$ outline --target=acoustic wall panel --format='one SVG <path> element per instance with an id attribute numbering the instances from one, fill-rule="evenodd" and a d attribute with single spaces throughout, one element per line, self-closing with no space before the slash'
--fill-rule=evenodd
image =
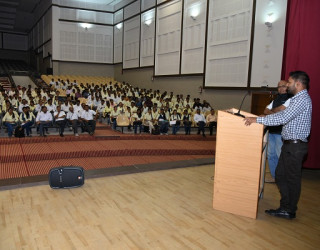
<path id="1" fill-rule="evenodd" d="M 44 15 L 43 20 L 43 41 L 45 42 L 52 38 L 52 13 L 51 9 Z"/>
<path id="2" fill-rule="evenodd" d="M 123 52 L 123 68 L 128 68 L 139 67 L 139 54 L 140 32 L 140 16 L 137 16 L 124 22 L 124 26 L 123 47 L 124 45 Z"/>
<path id="3" fill-rule="evenodd" d="M 182 2 L 181 0 L 177 0 L 175 1 L 171 1 L 158 7 L 157 8 L 156 35 L 155 63 L 155 75 L 166 75 L 179 74 L 180 68 L 180 53 L 181 31 Z"/>
<path id="4" fill-rule="evenodd" d="M 60 19 L 75 21 L 84 22 L 94 23 L 107 24 L 113 24 L 113 14 L 111 13 L 107 13 L 92 11 L 74 9 L 64 8 L 60 8 Z"/>
<path id="5" fill-rule="evenodd" d="M 120 63 L 122 62 L 123 48 L 122 50 L 123 38 L 123 23 L 119 23 L 115 26 L 114 27 L 114 63 Z"/>
<path id="6" fill-rule="evenodd" d="M 124 19 L 127 19 L 139 13 L 140 13 L 140 0 L 138 0 L 129 5 L 124 8 Z"/>
<path id="7" fill-rule="evenodd" d="M 52 0 L 53 4 L 58 4 L 58 5 L 71 7 L 96 10 L 109 11 L 113 11 L 112 5 L 107 5 L 105 2 L 105 1 L 98 0 L 94 1 L 90 0 L 80 0 L 82 1 L 76 0 Z"/>
<path id="8" fill-rule="evenodd" d="M 263 86 L 276 87 L 278 82 L 281 78 L 282 63 L 285 32 L 287 0 L 279 0 L 271 2 L 267 1 L 256 1 L 255 27 L 254 32 L 255 35 L 252 53 L 253 52 L 251 76 L 251 87 L 259 87 Z M 265 22 L 272 22 L 272 27 L 268 28 L 265 24 Z"/>
<path id="9" fill-rule="evenodd" d="M 169 1 L 167 0 L 157 0 L 157 4 L 160 4 L 166 1 Z"/>
<path id="10" fill-rule="evenodd" d="M 63 22 L 59 21 L 55 26 L 55 31 L 53 39 L 53 59 L 56 60 L 77 61 L 86 62 L 113 63 L 113 27 L 96 25 L 92 25 L 89 27 L 84 27 L 77 23 Z"/>
<path id="11" fill-rule="evenodd" d="M 47 43 L 43 45 L 43 58 L 47 57 L 49 54 L 49 52 L 52 56 L 52 41 L 51 41 L 47 42 Z"/>
<path id="12" fill-rule="evenodd" d="M 248 75 L 251 33 L 252 13 L 253 0 L 232 0 L 228 1 L 222 0 L 209 0 L 209 15 L 207 41 L 206 55 L 205 86 L 212 87 L 247 87 L 248 81 Z"/>
<path id="13" fill-rule="evenodd" d="M 114 13 L 114 23 L 116 24 L 123 21 L 123 9 L 120 10 Z"/>
<path id="14" fill-rule="evenodd" d="M 183 31 L 182 49 L 181 74 L 203 73 L 204 69 L 204 57 L 205 43 L 206 21 L 206 15 L 207 11 L 206 7 L 207 3 L 207 0 L 185 0 L 184 5 Z"/>
<path id="15" fill-rule="evenodd" d="M 38 47 L 38 27 L 39 26 L 35 25 L 32 31 L 33 35 L 33 40 L 32 38 L 33 44 L 33 46 L 32 46 L 34 49 Z"/>
<path id="16" fill-rule="evenodd" d="M 156 0 L 141 0 L 141 11 L 144 11 L 151 8 L 155 6 L 156 2 Z"/>
<path id="17" fill-rule="evenodd" d="M 141 37 L 140 42 L 141 40 L 140 51 L 140 65 L 141 67 L 154 65 L 154 47 L 155 25 L 155 9 L 153 9 L 148 11 L 141 14 Z"/>

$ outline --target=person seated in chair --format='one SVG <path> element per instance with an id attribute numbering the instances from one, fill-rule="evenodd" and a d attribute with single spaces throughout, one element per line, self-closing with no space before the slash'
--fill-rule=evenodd
<path id="1" fill-rule="evenodd" d="M 74 108 L 72 106 L 70 107 L 69 108 L 69 112 L 67 114 L 66 118 L 70 125 L 71 123 L 72 127 L 72 128 L 75 136 L 79 136 L 78 131 L 78 122 L 79 118 L 78 113 L 74 112 Z"/>
<path id="2" fill-rule="evenodd" d="M 5 127 L 7 127 L 8 132 L 8 136 L 11 138 L 13 134 L 14 127 L 17 125 L 19 117 L 17 112 L 13 110 L 13 107 L 9 107 L 7 111 L 2 119 L 2 121 Z"/>
<path id="3" fill-rule="evenodd" d="M 191 126 L 192 122 L 191 119 L 191 115 L 189 114 L 187 109 L 185 109 L 182 117 L 183 125 L 184 123 L 185 133 L 186 135 L 190 135 Z"/>
<path id="4" fill-rule="evenodd" d="M 157 118 L 158 122 L 158 124 L 160 127 L 160 134 L 165 134 L 167 135 L 168 134 L 169 120 L 168 122 L 169 117 L 166 117 L 166 115 L 163 108 L 161 108 L 160 111 L 160 113 Z"/>
<path id="5" fill-rule="evenodd" d="M 110 113 L 111 113 L 113 108 L 111 106 L 109 101 L 106 102 L 106 107 L 104 108 L 102 117 L 107 120 L 107 124 L 109 125 L 111 124 L 110 117 Z"/>
<path id="6" fill-rule="evenodd" d="M 142 127 L 142 121 L 143 117 L 142 114 L 141 109 L 137 109 L 137 113 L 134 113 L 131 118 L 131 119 L 133 122 L 134 134 L 137 134 L 137 129 L 139 126 L 139 132 L 141 135 Z"/>
<path id="7" fill-rule="evenodd" d="M 51 125 L 52 125 L 53 117 L 51 113 L 49 113 L 46 106 L 42 106 L 41 111 L 37 114 L 36 121 L 37 125 L 39 126 L 40 136 L 46 137 L 45 132 L 45 128 L 46 128 Z"/>
<path id="8" fill-rule="evenodd" d="M 173 112 L 173 113 L 170 118 L 170 123 L 172 126 L 172 134 L 175 135 L 179 131 L 180 125 L 181 116 L 178 114 L 176 108 Z"/>
<path id="9" fill-rule="evenodd" d="M 116 119 L 117 121 L 117 117 L 120 113 L 120 111 L 119 111 L 117 106 L 114 106 L 113 109 L 110 114 L 110 119 L 112 123 L 112 129 L 115 130 L 116 130 L 117 124 Z"/>
<path id="10" fill-rule="evenodd" d="M 94 134 L 96 126 L 96 119 L 97 113 L 93 110 L 89 109 L 89 107 L 90 106 L 86 105 L 84 106 L 84 110 L 81 115 L 81 119 L 83 123 L 83 125 L 86 131 L 88 131 L 89 134 L 92 135 Z"/>
<path id="11" fill-rule="evenodd" d="M 35 118 L 34 114 L 31 112 L 29 107 L 27 106 L 25 107 L 23 107 L 22 111 L 23 111 L 20 115 L 21 128 L 25 130 L 27 137 L 31 137 L 31 126 L 34 124 Z"/>
<path id="12" fill-rule="evenodd" d="M 54 116 L 55 122 L 58 126 L 59 128 L 59 134 L 62 138 L 63 137 L 65 136 L 63 135 L 66 122 L 65 120 L 66 116 L 65 112 L 61 110 L 61 106 L 57 106 L 57 111 L 54 112 Z"/>
<path id="13" fill-rule="evenodd" d="M 149 127 L 149 133 L 152 134 L 152 129 L 154 129 L 154 123 L 155 123 L 154 119 L 152 115 L 152 111 L 153 110 L 149 109 L 148 110 L 144 115 L 142 111 L 143 121 L 143 125 L 145 126 L 145 130 L 148 126 Z M 148 132 L 148 131 L 144 131 L 147 132 Z"/>
<path id="14" fill-rule="evenodd" d="M 206 120 L 203 114 L 200 113 L 200 109 L 197 109 L 196 114 L 194 116 L 194 120 L 196 123 L 198 127 L 198 133 L 196 134 L 200 134 L 201 131 L 204 138 L 205 136 L 205 127 L 204 129 L 206 122 Z"/>
<path id="15" fill-rule="evenodd" d="M 132 125 L 131 122 L 131 117 L 132 115 L 130 106 L 128 106 L 127 105 L 126 110 L 124 113 L 126 117 L 128 117 L 129 122 L 128 129 L 130 132 L 131 130 Z"/>
<path id="16" fill-rule="evenodd" d="M 49 99 L 47 105 L 46 103 L 47 111 L 53 115 L 56 110 L 56 106 L 57 105 L 53 104 L 52 99 Z"/>
<path id="17" fill-rule="evenodd" d="M 215 112 L 215 110 L 213 109 L 211 109 L 210 114 L 207 115 L 206 120 L 206 121 L 209 126 L 210 136 L 214 135 L 213 134 L 213 128 L 216 127 L 217 123 L 217 118 Z"/>

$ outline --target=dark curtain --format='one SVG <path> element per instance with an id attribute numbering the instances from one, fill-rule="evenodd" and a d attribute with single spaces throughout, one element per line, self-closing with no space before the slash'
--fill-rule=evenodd
<path id="1" fill-rule="evenodd" d="M 320 155 L 320 97 L 316 95 L 320 93 L 320 82 L 319 78 L 320 70 L 320 16 L 319 12 L 320 8 L 320 0 L 288 0 L 287 17 L 285 41 L 282 74 L 282 79 L 288 79 L 289 72 L 297 70 L 305 71 L 310 76 L 310 88 L 309 93 L 312 99 L 313 106 L 311 134 L 309 144 L 309 150 L 307 159 L 303 166 L 307 168 L 320 169 L 320 160 L 316 158 Z"/>

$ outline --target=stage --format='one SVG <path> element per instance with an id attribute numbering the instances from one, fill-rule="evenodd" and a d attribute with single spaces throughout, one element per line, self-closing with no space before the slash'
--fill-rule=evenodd
<path id="1" fill-rule="evenodd" d="M 66 166 L 82 166 L 85 170 L 85 178 L 98 177 L 102 176 L 132 173 L 209 164 L 214 163 L 215 143 L 215 136 L 185 135 L 181 134 L 177 135 L 123 134 L 118 131 L 113 131 L 109 127 L 98 127 L 94 136 L 90 136 L 87 134 L 82 134 L 78 137 L 73 136 L 72 134 L 62 137 L 55 135 L 49 135 L 46 138 L 37 136 L 26 138 L 0 138 L 0 186 L 15 185 L 37 182 L 48 181 L 48 171 L 53 167 Z"/>

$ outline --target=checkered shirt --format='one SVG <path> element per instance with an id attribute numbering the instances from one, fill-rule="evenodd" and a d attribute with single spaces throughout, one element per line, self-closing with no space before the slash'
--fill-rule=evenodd
<path id="1" fill-rule="evenodd" d="M 282 138 L 285 140 L 294 140 L 298 139 L 303 141 L 307 141 L 307 137 L 309 136 L 311 127 L 312 104 L 311 99 L 307 91 L 308 90 L 302 90 L 291 98 L 289 106 L 284 110 L 274 114 L 268 115 L 265 117 L 257 117 L 257 123 L 263 124 L 267 126 L 273 126 L 284 125 L 282 131 Z"/>

